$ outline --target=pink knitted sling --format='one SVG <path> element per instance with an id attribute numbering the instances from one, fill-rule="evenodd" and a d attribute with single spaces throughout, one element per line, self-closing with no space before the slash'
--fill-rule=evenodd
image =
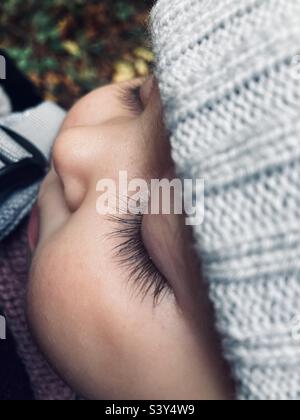
<path id="1" fill-rule="evenodd" d="M 0 305 L 4 312 L 9 328 L 15 339 L 18 353 L 25 366 L 29 376 L 34 394 L 37 400 L 72 400 L 76 397 L 73 392 L 53 371 L 34 343 L 26 319 L 25 303 L 26 295 L 26 287 L 28 279 L 29 255 L 28 250 L 26 230 L 26 225 L 24 222 L 12 235 L 0 243 Z"/>

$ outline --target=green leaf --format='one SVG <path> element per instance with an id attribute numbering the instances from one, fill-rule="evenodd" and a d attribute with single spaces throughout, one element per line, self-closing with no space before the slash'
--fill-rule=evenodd
<path id="1" fill-rule="evenodd" d="M 115 7 L 115 14 L 116 18 L 122 21 L 126 21 L 131 18 L 134 14 L 135 13 L 135 9 L 133 5 L 132 4 L 128 4 L 128 2 L 123 0 L 123 1 L 120 0 L 116 2 Z"/>

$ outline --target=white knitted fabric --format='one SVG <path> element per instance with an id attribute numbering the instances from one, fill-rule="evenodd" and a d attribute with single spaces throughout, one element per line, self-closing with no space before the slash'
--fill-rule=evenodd
<path id="1" fill-rule="evenodd" d="M 50 102 L 44 102 L 39 105 L 22 113 L 13 113 L 4 117 L 0 117 L 0 124 L 15 131 L 30 141 L 45 157 L 48 161 L 54 140 L 61 125 L 65 117 L 65 111 L 55 104 Z M 5 202 L 0 202 L 0 242 L 11 233 L 30 212 L 37 198 L 40 181 L 23 189 L 12 192 Z M 11 158 L 14 157 L 19 159 L 22 153 L 3 131 L 0 128 L 0 154 L 9 153 Z M 3 97 L 0 96 L 0 108 L 2 101 Z"/>
<path id="2" fill-rule="evenodd" d="M 300 399 L 300 74 L 300 0 L 159 0 L 152 12 L 152 25 L 154 49 L 157 55 L 157 73 L 166 113 L 166 124 L 170 131 L 174 158 L 181 176 L 187 178 L 205 178 L 205 224 L 195 227 L 195 236 L 216 311 L 217 324 L 223 338 L 226 357 L 230 360 L 238 385 L 238 399 L 285 400 Z"/>

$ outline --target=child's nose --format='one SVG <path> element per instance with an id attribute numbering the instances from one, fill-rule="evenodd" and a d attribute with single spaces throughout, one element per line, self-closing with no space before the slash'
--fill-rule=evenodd
<path id="1" fill-rule="evenodd" d="M 91 126 L 63 129 L 56 141 L 53 150 L 53 164 L 54 168 L 61 180 L 64 188 L 65 196 L 69 208 L 72 212 L 78 209 L 88 194 L 96 194 L 96 187 L 99 181 L 104 178 L 115 179 L 117 173 L 120 168 L 126 170 L 133 160 L 136 161 L 143 143 L 135 140 L 138 138 L 135 121 L 131 119 L 116 118 L 105 124 Z"/>
<path id="2" fill-rule="evenodd" d="M 65 196 L 70 211 L 74 211 L 78 209 L 88 193 L 91 183 L 96 181 L 95 169 L 101 167 L 101 162 L 103 158 L 101 150 L 101 140 L 96 127 L 76 127 L 63 130 L 57 139 L 54 146 L 52 155 L 54 168 L 61 180 L 64 188 Z"/>

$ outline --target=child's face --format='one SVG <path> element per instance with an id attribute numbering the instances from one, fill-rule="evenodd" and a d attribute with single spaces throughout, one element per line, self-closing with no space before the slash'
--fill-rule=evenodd
<path id="1" fill-rule="evenodd" d="M 140 239 L 126 237 L 126 225 L 96 213 L 96 202 L 99 195 L 96 190 L 96 183 L 103 178 L 118 179 L 120 169 L 127 171 L 129 177 L 146 179 L 172 177 L 173 172 L 168 141 L 163 127 L 162 110 L 158 89 L 152 79 L 148 79 L 141 88 L 139 101 L 134 97 L 130 89 L 139 82 L 102 88 L 82 99 L 69 113 L 53 148 L 53 168 L 44 182 L 39 195 L 39 240 L 35 247 L 28 296 L 28 315 L 35 335 L 41 348 L 55 368 L 81 395 L 90 398 L 116 399 L 215 398 L 223 396 L 223 383 L 219 377 L 219 359 L 211 333 L 212 325 L 207 309 L 205 295 L 189 232 L 185 229 L 183 216 L 145 216 L 142 222 Z M 136 241 L 134 249 L 126 245 L 121 258 L 127 258 L 127 264 L 116 255 L 116 247 L 127 241 Z M 128 105 L 124 104 L 120 89 L 126 90 Z M 154 296 L 162 283 L 164 290 L 156 300 Z M 151 263 L 140 270 L 146 260 Z"/>

